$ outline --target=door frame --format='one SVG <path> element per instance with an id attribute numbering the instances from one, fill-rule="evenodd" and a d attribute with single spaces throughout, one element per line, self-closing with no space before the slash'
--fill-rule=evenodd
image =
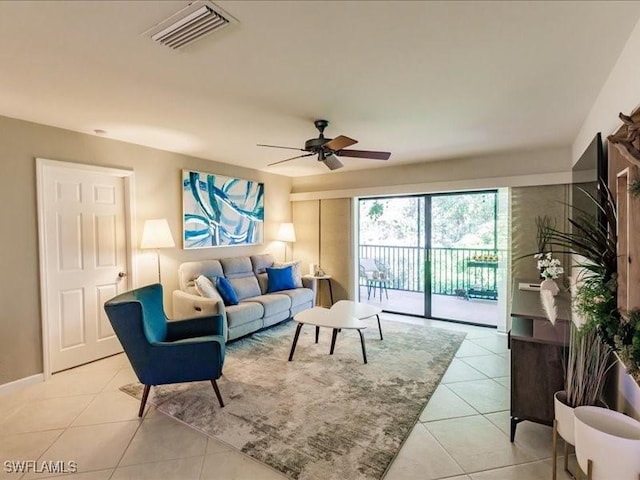
<path id="1" fill-rule="evenodd" d="M 410 193 L 412 194 L 392 195 L 382 195 L 355 197 L 354 206 L 352 210 L 354 220 L 353 224 L 355 244 L 352 247 L 357 254 L 353 256 L 353 261 L 355 276 L 353 294 L 353 298 L 360 300 L 359 260 L 360 244 L 360 202 L 367 200 L 386 200 L 414 198 L 422 201 L 424 210 L 423 214 L 426 221 L 426 214 L 431 211 L 430 197 L 431 193 Z M 421 226 L 418 218 L 418 235 L 420 239 L 416 248 L 422 249 L 426 268 L 430 250 L 429 245 L 431 234 L 431 223 L 430 221 Z M 431 294 L 427 295 L 426 291 L 430 291 L 431 283 L 430 275 L 425 273 L 425 277 L 423 286 L 425 289 L 423 311 L 421 315 L 411 313 L 388 310 L 382 310 L 385 312 L 401 315 L 414 316 L 421 318 L 429 318 L 431 311 L 431 307 L 429 303 L 431 299 Z M 420 240 L 425 244 L 420 246 Z"/>
<path id="2" fill-rule="evenodd" d="M 46 234 L 45 230 L 44 199 L 44 191 L 45 171 L 47 167 L 70 169 L 119 177 L 123 178 L 125 215 L 126 239 L 126 262 L 130 288 L 137 284 L 137 270 L 135 266 L 134 248 L 136 244 L 135 213 L 135 197 L 134 193 L 135 175 L 133 170 L 129 170 L 78 163 L 53 160 L 42 158 L 36 158 L 36 182 L 37 204 L 39 262 L 40 303 L 42 335 L 43 374 L 45 382 L 52 377 L 49 345 L 50 321 L 46 307 L 48 295 L 46 251 L 45 246 Z"/>

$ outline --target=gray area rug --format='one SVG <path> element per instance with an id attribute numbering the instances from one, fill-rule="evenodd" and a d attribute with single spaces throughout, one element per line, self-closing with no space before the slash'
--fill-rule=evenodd
<path id="1" fill-rule="evenodd" d="M 290 321 L 228 344 L 223 376 L 218 382 L 225 404 L 221 409 L 209 382 L 170 385 L 153 388 L 149 399 L 160 411 L 234 447 L 294 479 L 380 479 L 383 475 L 416 422 L 464 338 L 464 333 L 382 320 L 384 340 L 380 341 L 374 319 L 370 319 L 371 326 L 365 332 L 368 364 L 363 364 L 360 341 L 356 331 L 342 331 L 338 336 L 334 355 L 329 357 L 331 330 L 321 328 L 319 344 L 314 344 L 314 326 L 303 326 L 293 361 L 287 361 L 296 324 Z M 123 386 L 123 391 L 140 398 L 142 389 L 140 383 Z"/>

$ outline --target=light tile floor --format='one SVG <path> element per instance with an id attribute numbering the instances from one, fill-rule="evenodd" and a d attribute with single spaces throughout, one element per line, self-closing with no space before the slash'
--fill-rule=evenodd
<path id="1" fill-rule="evenodd" d="M 138 401 L 119 391 L 120 386 L 136 380 L 125 356 L 119 355 L 54 375 L 52 380 L 0 396 L 0 479 L 52 478 L 50 473 L 7 473 L 5 461 L 22 460 L 72 460 L 77 462 L 79 473 L 72 477 L 80 480 L 167 479 L 222 479 L 227 480 L 284 479 L 278 472 L 225 445 L 149 408 L 142 420 L 137 417 Z M 509 357 L 505 336 L 486 328 L 384 314 L 382 320 L 393 320 L 467 332 L 467 336 L 450 367 L 386 475 L 387 480 L 421 479 L 478 480 L 542 480 L 551 478 L 551 428 L 524 421 L 519 425 L 515 443 L 509 443 Z M 559 467 L 559 479 L 569 479 Z"/>

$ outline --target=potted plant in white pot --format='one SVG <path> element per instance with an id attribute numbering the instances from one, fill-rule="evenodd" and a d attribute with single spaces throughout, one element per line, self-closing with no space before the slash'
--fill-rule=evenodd
<path id="1" fill-rule="evenodd" d="M 599 182 L 600 200 L 583 190 L 584 194 L 598 207 L 602 221 L 572 206 L 574 215 L 569 220 L 572 228 L 570 232 L 562 232 L 550 225 L 543 225 L 543 237 L 546 243 L 579 258 L 579 272 L 572 284 L 572 300 L 573 310 L 565 377 L 565 390 L 555 393 L 554 447 L 558 433 L 567 443 L 575 445 L 573 409 L 579 406 L 591 406 L 603 403 L 601 396 L 606 375 L 613 363 L 609 360 L 620 325 L 620 318 L 616 306 L 616 272 L 617 268 L 616 249 L 616 233 L 617 215 L 611 194 L 604 182 Z M 554 448 L 554 464 L 553 478 L 555 478 L 556 456 Z M 565 470 L 567 465 L 565 454 Z"/>
<path id="2" fill-rule="evenodd" d="M 602 303 L 601 299 L 589 288 L 577 287 L 574 299 L 574 310 L 570 327 L 569 343 L 565 376 L 565 389 L 555 393 L 554 398 L 553 453 L 553 478 L 556 479 L 556 469 L 557 459 L 556 455 L 557 435 L 561 436 L 565 443 L 564 470 L 568 471 L 567 455 L 568 451 L 567 445 L 576 445 L 574 434 L 575 426 L 574 410 L 578 407 L 603 404 L 602 391 L 607 373 L 613 364 L 610 360 L 612 349 L 601 340 L 597 327 L 597 317 L 593 317 L 589 312 L 593 310 L 594 306 Z"/>

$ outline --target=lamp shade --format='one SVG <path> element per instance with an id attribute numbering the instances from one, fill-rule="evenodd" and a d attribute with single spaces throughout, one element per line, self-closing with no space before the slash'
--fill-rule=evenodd
<path id="1" fill-rule="evenodd" d="M 140 248 L 145 249 L 149 249 L 168 248 L 175 247 L 175 245 L 167 220 L 163 218 L 164 219 L 151 219 L 145 221 Z"/>
<path id="2" fill-rule="evenodd" d="M 295 242 L 296 240 L 294 225 L 293 223 L 281 223 L 277 235 L 276 240 L 284 242 Z"/>

